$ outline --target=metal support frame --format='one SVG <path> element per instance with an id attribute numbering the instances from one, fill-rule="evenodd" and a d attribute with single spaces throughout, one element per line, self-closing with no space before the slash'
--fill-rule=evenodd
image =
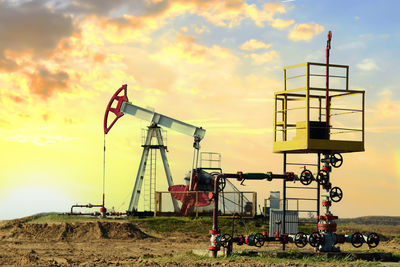
<path id="1" fill-rule="evenodd" d="M 166 146 L 164 146 L 163 140 L 160 128 L 157 124 L 151 124 L 148 128 L 146 140 L 143 146 L 143 150 L 141 160 L 137 174 L 135 183 L 130 202 L 128 212 L 133 214 L 138 211 L 138 203 L 142 188 L 144 177 L 150 149 L 159 149 L 163 163 L 165 173 L 167 178 L 168 186 L 174 185 L 171 173 L 166 154 Z M 179 212 L 177 201 L 171 196 L 175 212 Z M 152 141 L 154 137 L 156 137 L 157 145 L 152 145 Z"/>
<path id="2" fill-rule="evenodd" d="M 317 203 L 316 210 L 297 210 L 300 212 L 316 212 L 316 218 L 318 218 L 320 211 L 320 191 L 321 187 L 318 182 L 316 187 L 305 187 L 287 186 L 286 183 L 287 183 L 286 179 L 283 179 L 283 183 L 282 185 L 283 189 L 283 193 L 282 200 L 283 201 L 282 208 L 282 212 L 283 216 L 282 221 L 282 234 L 286 234 L 286 223 L 296 223 L 294 222 L 286 222 L 287 201 L 290 199 L 293 200 L 300 199 L 304 198 L 287 198 L 287 189 L 313 189 L 317 191 L 317 195 L 315 199 L 306 199 L 309 200 L 315 200 Z M 287 158 L 287 152 L 283 152 L 283 173 L 287 173 L 287 165 L 298 165 L 305 166 L 305 165 L 317 167 L 318 171 L 321 169 L 320 162 L 321 154 L 317 152 L 317 164 L 312 164 L 292 163 L 288 163 Z M 286 250 L 286 243 L 282 241 L 282 250 Z M 318 225 L 317 228 L 318 231 Z M 318 219 L 317 220 L 318 223 Z"/>

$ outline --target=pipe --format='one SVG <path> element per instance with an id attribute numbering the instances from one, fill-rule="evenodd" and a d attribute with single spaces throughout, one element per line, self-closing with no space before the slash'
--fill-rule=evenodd
<path id="1" fill-rule="evenodd" d="M 329 133 L 329 122 L 330 124 L 329 117 L 329 113 L 330 115 L 329 108 L 329 59 L 331 44 L 332 32 L 330 31 L 329 30 L 327 43 L 326 50 L 326 113 L 326 120 L 328 135 Z"/>
<path id="2" fill-rule="evenodd" d="M 80 205 L 76 204 L 71 206 L 71 214 L 75 213 L 73 211 L 74 208 L 88 208 L 99 207 L 103 207 L 103 205 L 93 205 L 89 203 L 90 204 L 84 205 Z"/>

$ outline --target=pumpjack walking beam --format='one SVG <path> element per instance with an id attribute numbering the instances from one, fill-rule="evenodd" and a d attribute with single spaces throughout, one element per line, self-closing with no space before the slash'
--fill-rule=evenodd
<path id="1" fill-rule="evenodd" d="M 111 99 L 107 107 L 104 119 L 104 133 L 107 134 L 116 121 L 125 114 L 131 115 L 150 122 L 151 123 L 149 127 L 143 151 L 138 173 L 136 179 L 129 207 L 128 213 L 135 213 L 137 210 L 138 201 L 143 182 L 145 169 L 150 148 L 156 148 L 160 150 L 168 183 L 169 186 L 173 185 L 173 181 L 166 154 L 166 150 L 159 125 L 187 135 L 194 137 L 194 149 L 198 151 L 200 148 L 200 142 L 204 137 L 206 130 L 172 118 L 141 107 L 133 104 L 128 101 L 127 92 L 127 84 L 118 89 Z M 116 116 L 112 122 L 109 125 L 107 121 L 110 112 L 114 113 Z M 153 147 L 151 143 L 153 137 L 156 137 L 157 141 L 156 147 Z M 173 198 L 174 211 L 178 211 L 176 200 Z M 114 101 L 117 101 L 116 105 L 114 105 Z"/>

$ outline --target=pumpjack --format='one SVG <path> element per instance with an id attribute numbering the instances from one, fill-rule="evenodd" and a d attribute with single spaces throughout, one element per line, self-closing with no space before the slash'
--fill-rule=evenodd
<path id="1" fill-rule="evenodd" d="M 178 189 L 182 187 L 174 187 L 174 184 L 166 153 L 168 148 L 165 145 L 160 126 L 194 137 L 193 148 L 194 146 L 193 167 L 197 169 L 197 164 L 199 155 L 200 141 L 204 138 L 206 130 L 201 127 L 197 127 L 179 120 L 175 119 L 131 103 L 128 99 L 127 92 L 127 85 L 125 84 L 114 93 L 107 106 L 104 118 L 104 134 L 107 134 L 119 118 L 126 114 L 131 115 L 143 120 L 150 122 L 148 128 L 141 159 L 129 205 L 126 215 L 135 215 L 138 211 L 138 204 L 141 193 L 150 151 L 152 149 L 158 149 L 160 152 L 169 189 Z M 179 211 L 176 197 L 171 197 L 175 212 Z M 111 114 L 115 115 L 114 119 L 109 123 L 108 119 Z M 153 144 L 153 139 L 156 139 L 156 145 Z"/>

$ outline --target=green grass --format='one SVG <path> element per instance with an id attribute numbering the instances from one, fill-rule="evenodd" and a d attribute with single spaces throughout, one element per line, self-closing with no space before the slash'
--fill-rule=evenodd
<path id="1" fill-rule="evenodd" d="M 212 218 L 200 218 L 176 217 L 150 217 L 148 218 L 128 218 L 129 221 L 136 224 L 140 227 L 153 230 L 160 233 L 172 232 L 193 233 L 201 234 L 208 233 L 212 226 Z M 244 233 L 259 232 L 268 231 L 268 226 L 259 219 L 251 220 L 247 219 L 245 220 L 235 220 L 235 233 Z M 232 229 L 232 220 L 227 218 L 219 218 L 219 227 L 222 233 L 231 233 Z"/>
<path id="2" fill-rule="evenodd" d="M 359 261 L 353 261 L 349 258 L 328 258 L 322 255 L 317 255 L 306 257 L 301 258 L 291 257 L 282 258 L 271 256 L 244 256 L 237 253 L 233 253 L 230 257 L 225 257 L 211 258 L 207 256 L 202 256 L 196 255 L 191 252 L 188 252 L 183 255 L 175 256 L 169 256 L 155 259 L 155 261 L 163 262 L 192 263 L 210 263 L 213 265 L 221 265 L 225 262 L 232 262 L 243 263 L 245 262 L 250 264 L 253 263 L 286 264 L 290 263 L 294 265 L 321 266 L 341 266 L 345 264 L 347 266 L 374 266 L 380 264 L 377 262 L 370 262 L 358 260 Z"/>

